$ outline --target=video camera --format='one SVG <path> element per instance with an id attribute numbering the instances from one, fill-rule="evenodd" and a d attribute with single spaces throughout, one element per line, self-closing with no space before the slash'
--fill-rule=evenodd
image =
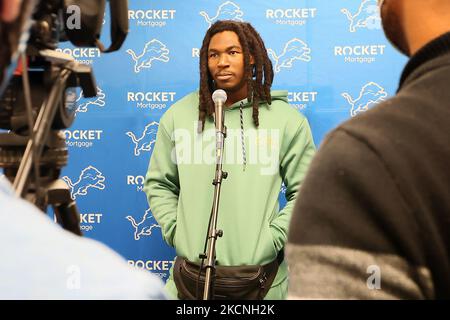
<path id="1" fill-rule="evenodd" d="M 0 167 L 4 169 L 4 174 L 13 184 L 16 194 L 28 200 L 45 212 L 48 206 L 52 204 L 56 219 L 65 228 L 81 236 L 79 228 L 79 215 L 67 185 L 59 178 L 61 170 L 67 163 L 68 153 L 64 135 L 61 130 L 70 127 L 74 120 L 76 107 L 76 88 L 81 87 L 84 97 L 95 97 L 97 88 L 91 67 L 76 62 L 71 56 L 55 50 L 61 41 L 69 41 L 74 45 L 80 47 L 96 47 L 103 53 L 115 51 L 120 48 L 128 33 L 128 0 L 109 0 L 111 24 L 111 44 L 106 50 L 100 39 L 101 31 L 105 16 L 106 0 L 22 0 L 20 14 L 15 21 L 8 23 L 0 23 L 0 128 L 9 132 L 0 132 Z"/>

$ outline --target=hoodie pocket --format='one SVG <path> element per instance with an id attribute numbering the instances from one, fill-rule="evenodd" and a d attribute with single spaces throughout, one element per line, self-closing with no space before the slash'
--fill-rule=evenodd
<path id="1" fill-rule="evenodd" d="M 177 247 L 177 228 L 175 227 L 173 238 L 172 243 L 174 248 L 176 249 Z"/>
<path id="2" fill-rule="evenodd" d="M 269 222 L 266 222 L 266 229 L 265 236 L 266 242 L 270 242 L 266 245 L 271 249 L 270 257 L 273 259 L 277 256 L 278 252 L 275 245 L 271 227 Z"/>

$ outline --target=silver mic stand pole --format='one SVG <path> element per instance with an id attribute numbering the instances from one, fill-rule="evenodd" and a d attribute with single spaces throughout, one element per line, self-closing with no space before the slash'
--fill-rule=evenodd
<path id="1" fill-rule="evenodd" d="M 217 230 L 217 224 L 219 204 L 222 180 L 227 178 L 228 174 L 222 170 L 224 143 L 226 136 L 226 128 L 224 125 L 224 111 L 223 106 L 226 100 L 226 94 L 223 90 L 216 90 L 213 95 L 213 101 L 216 92 L 220 91 L 220 94 L 224 95 L 225 99 L 218 99 L 215 101 L 216 107 L 215 117 L 216 129 L 216 168 L 215 177 L 212 184 L 215 185 L 213 202 L 208 233 L 208 241 L 206 257 L 207 258 L 207 262 L 205 266 L 206 270 L 203 300 L 207 300 L 211 299 L 211 293 L 214 286 L 215 265 L 216 261 L 215 252 L 216 239 L 223 236 L 223 230 Z"/>

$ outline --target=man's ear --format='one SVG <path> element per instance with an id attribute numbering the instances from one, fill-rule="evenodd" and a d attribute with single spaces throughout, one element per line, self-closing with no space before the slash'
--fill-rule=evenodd
<path id="1" fill-rule="evenodd" d="M 255 63 L 253 55 L 250 55 L 250 61 L 249 61 L 251 65 L 254 65 Z"/>

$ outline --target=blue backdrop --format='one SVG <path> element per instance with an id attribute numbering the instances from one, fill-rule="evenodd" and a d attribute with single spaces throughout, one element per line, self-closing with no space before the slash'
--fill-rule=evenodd
<path id="1" fill-rule="evenodd" d="M 93 65 L 98 87 L 99 96 L 93 99 L 79 98 L 75 124 L 65 132 L 70 155 L 69 164 L 62 173 L 71 188 L 81 213 L 81 225 L 85 236 L 104 242 L 122 255 L 133 265 L 157 273 L 165 281 L 175 252 L 162 239 L 160 228 L 154 223 L 142 187 L 152 150 L 152 142 L 141 138 L 146 126 L 156 122 L 173 103 L 199 86 L 198 54 L 205 31 L 215 20 L 232 19 L 251 22 L 264 39 L 274 66 L 275 74 L 273 89 L 288 89 L 291 106 L 308 117 L 316 144 L 320 145 L 326 133 L 343 121 L 364 111 L 395 93 L 400 73 L 406 60 L 389 45 L 382 32 L 376 0 L 237 0 L 233 1 L 201 0 L 129 0 L 130 33 L 120 52 L 104 55 L 95 49 L 78 49 L 66 44 L 61 44 L 61 50 L 71 54 L 78 60 Z M 97 177 L 85 193 L 81 187 L 88 173 Z M 108 43 L 109 13 L 106 13 L 102 39 Z M 282 206 L 286 202 L 281 191 L 280 196 Z M 151 62 L 143 65 L 144 58 Z"/>

